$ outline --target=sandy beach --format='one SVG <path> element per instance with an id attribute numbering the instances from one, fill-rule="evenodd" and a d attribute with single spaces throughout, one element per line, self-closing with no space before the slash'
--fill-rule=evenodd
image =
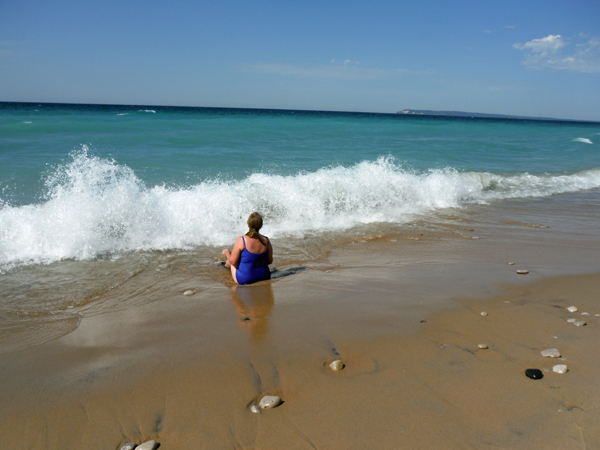
<path id="1" fill-rule="evenodd" d="M 233 290 L 224 268 L 221 281 L 174 269 L 159 277 L 154 270 L 141 273 L 126 284 L 131 299 L 110 311 L 87 311 L 75 330 L 55 340 L 0 355 L 0 447 L 14 449 L 120 448 L 125 442 L 159 441 L 161 449 L 335 449 L 396 448 L 445 449 L 585 449 L 600 448 L 599 403 L 600 362 L 594 357 L 600 335 L 600 272 L 597 232 L 585 203 L 555 213 L 555 200 L 547 200 L 534 212 L 521 202 L 483 213 L 476 208 L 447 217 L 444 226 L 418 222 L 395 235 L 373 236 L 332 249 L 318 268 L 279 267 L 281 278 Z M 249 408 L 268 394 L 282 397 L 282 405 L 253 415 Z M 523 374 L 528 367 L 542 370 L 543 379 L 533 380 Z M 539 351 L 557 347 L 562 358 L 544 358 Z M 327 365 L 338 358 L 346 365 L 340 372 L 332 372 Z M 568 372 L 562 375 L 551 371 L 555 364 L 567 364 Z M 572 317 L 587 323 L 578 327 L 566 321 Z M 573 314 L 565 309 L 573 305 L 579 309 Z M 528 275 L 518 275 L 515 270 L 529 270 Z"/>

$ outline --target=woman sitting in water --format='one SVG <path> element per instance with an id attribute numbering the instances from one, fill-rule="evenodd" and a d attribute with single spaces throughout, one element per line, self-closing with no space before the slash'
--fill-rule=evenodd
<path id="1" fill-rule="evenodd" d="M 241 285 L 254 283 L 258 281 L 270 279 L 271 274 L 268 265 L 273 262 L 273 251 L 269 239 L 258 232 L 262 226 L 263 222 L 262 217 L 259 213 L 255 212 L 249 216 L 247 223 L 249 228 L 248 233 L 244 236 L 239 237 L 234 244 L 233 251 L 226 249 L 221 252 L 227 257 L 225 267 L 230 268 L 232 275 L 234 281 Z"/>

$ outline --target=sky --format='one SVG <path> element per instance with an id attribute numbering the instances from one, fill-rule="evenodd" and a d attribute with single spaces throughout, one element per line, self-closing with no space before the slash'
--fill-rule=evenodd
<path id="1" fill-rule="evenodd" d="M 365 1 L 172 0 L 168 1 L 0 0 L 0 101 L 122 104 L 292 109 L 395 113 L 404 109 L 448 110 L 600 121 L 600 1 L 455 0 Z"/>

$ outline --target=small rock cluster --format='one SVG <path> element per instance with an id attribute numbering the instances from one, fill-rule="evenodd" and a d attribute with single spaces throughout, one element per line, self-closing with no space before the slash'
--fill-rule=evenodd
<path id="1" fill-rule="evenodd" d="M 561 357 L 559 350 L 555 348 L 551 348 L 540 351 L 540 355 L 544 357 L 557 358 Z M 533 379 L 539 379 L 543 377 L 543 374 L 537 369 L 528 369 L 525 371 L 525 375 Z M 566 374 L 569 370 L 566 364 L 557 364 L 552 367 L 552 372 L 559 374 Z M 575 318 L 568 318 L 567 322 L 579 327 L 584 326 L 587 324 L 585 320 L 578 320 Z M 566 308 L 568 312 L 573 313 L 579 312 L 577 306 L 570 306 Z M 586 312 L 581 312 L 581 315 L 588 316 L 591 315 Z M 538 371 L 534 372 L 531 371 Z"/>

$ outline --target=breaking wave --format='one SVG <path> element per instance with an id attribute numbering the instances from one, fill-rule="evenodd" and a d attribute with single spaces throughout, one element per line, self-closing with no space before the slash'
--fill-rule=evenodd
<path id="1" fill-rule="evenodd" d="M 391 158 L 380 158 L 375 161 L 364 161 L 349 167 L 328 167 L 312 172 L 304 172 L 289 176 L 255 173 L 240 181 L 207 180 L 191 187 L 177 188 L 162 186 L 147 187 L 129 167 L 81 152 L 73 155 L 71 161 L 59 167 L 46 181 L 45 200 L 39 203 L 22 206 L 3 205 L 0 209 L 0 268 L 6 270 L 19 265 L 52 262 L 66 258 L 89 259 L 102 254 L 136 250 L 187 248 L 203 245 L 226 245 L 246 229 L 243 225 L 250 211 L 260 211 L 265 218 L 265 233 L 272 237 L 344 229 L 360 224 L 379 222 L 405 222 L 417 215 L 445 208 L 512 198 L 539 197 L 600 187 L 600 168 L 567 175 L 533 175 L 526 173 L 507 175 L 479 172 L 460 172 L 451 168 L 418 172 L 405 170 Z"/>

